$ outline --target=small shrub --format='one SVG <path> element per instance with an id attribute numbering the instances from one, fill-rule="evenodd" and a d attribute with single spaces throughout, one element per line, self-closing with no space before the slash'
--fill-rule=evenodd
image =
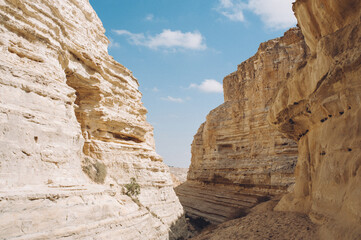
<path id="1" fill-rule="evenodd" d="M 103 184 L 107 174 L 106 164 L 99 162 L 95 160 L 95 163 L 90 161 L 87 157 L 83 163 L 82 170 L 88 175 L 91 180 L 97 183 Z"/>
<path id="2" fill-rule="evenodd" d="M 100 183 L 104 183 L 105 178 L 107 174 L 107 172 L 105 164 L 98 162 L 96 162 L 94 166 L 96 170 L 96 173 L 95 182 Z"/>
<path id="3" fill-rule="evenodd" d="M 124 193 L 127 195 L 131 197 L 137 197 L 140 193 L 140 185 L 137 183 L 135 178 L 133 176 L 130 183 L 125 185 L 126 192 Z"/>
<path id="4" fill-rule="evenodd" d="M 144 207 L 141 203 L 138 198 L 134 197 L 131 197 L 134 203 L 135 202 L 138 206 L 140 208 Z"/>

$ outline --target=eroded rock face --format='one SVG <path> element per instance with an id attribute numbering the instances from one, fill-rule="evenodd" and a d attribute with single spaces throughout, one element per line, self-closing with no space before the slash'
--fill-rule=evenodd
<path id="1" fill-rule="evenodd" d="M 289 139 L 282 135 L 266 121 L 267 114 L 279 88 L 288 80 L 291 71 L 303 65 L 308 52 L 302 35 L 299 29 L 294 28 L 286 32 L 284 36 L 261 44 L 257 53 L 252 57 L 238 66 L 237 71 L 227 76 L 223 81 L 225 102 L 208 114 L 206 122 L 201 125 L 192 144 L 192 159 L 187 182 L 176 189 L 178 195 L 187 213 L 191 215 L 204 217 L 214 223 L 218 223 L 237 216 L 263 199 L 267 196 L 286 192 L 288 187 L 294 183 L 294 168 L 297 158 L 297 145 L 295 141 Z"/>
<path id="2" fill-rule="evenodd" d="M 318 234 L 318 226 L 310 221 L 307 215 L 293 212 L 280 212 L 272 210 L 278 201 L 276 200 L 272 200 L 260 204 L 251 209 L 249 214 L 246 216 L 225 222 L 214 227 L 206 229 L 194 238 L 191 240 L 238 240 L 261 239 L 275 239 L 279 240 L 294 239 L 312 240 L 319 239 Z"/>
<path id="3" fill-rule="evenodd" d="M 173 187 L 177 187 L 179 185 L 185 182 L 187 178 L 188 168 L 184 168 L 176 167 L 169 166 L 169 169 L 173 183 Z"/>
<path id="4" fill-rule="evenodd" d="M 307 62 L 303 67 L 292 72 L 289 81 L 281 88 L 269 114 L 269 119 L 279 130 L 295 140 L 299 139 L 298 146 L 299 153 L 296 171 L 296 184 L 293 193 L 284 197 L 276 208 L 279 210 L 299 211 L 309 214 L 313 221 L 326 224 L 322 233 L 323 239 L 361 239 L 361 152 L 360 148 L 361 134 L 361 90 L 360 86 L 361 66 L 361 2 L 356 0 L 348 0 L 344 1 L 298 0 L 294 5 L 294 10 L 312 55 L 308 57 Z"/>
<path id="5" fill-rule="evenodd" d="M 153 129 L 146 121 L 146 110 L 142 104 L 137 81 L 130 71 L 110 57 L 107 51 L 108 41 L 104 34 L 104 28 L 87 0 L 62 0 L 50 1 L 0 0 L 0 189 L 0 238 L 20 238 L 24 239 L 53 238 L 72 236 L 72 239 L 92 237 L 99 239 L 163 239 L 174 238 L 181 235 L 176 225 L 183 222 L 182 208 L 174 192 L 168 169 L 154 150 Z M 134 176 L 141 189 L 138 202 L 121 193 L 123 186 L 129 182 Z"/>

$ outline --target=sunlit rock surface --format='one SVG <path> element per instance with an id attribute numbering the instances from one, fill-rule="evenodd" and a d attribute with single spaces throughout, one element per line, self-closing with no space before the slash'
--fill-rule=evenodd
<path id="1" fill-rule="evenodd" d="M 188 168 L 184 168 L 176 167 L 169 166 L 169 169 L 173 183 L 173 187 L 177 187 L 179 185 L 185 182 L 187 178 Z"/>
<path id="2" fill-rule="evenodd" d="M 0 0 L 0 188 L 0 239 L 51 239 L 67 237 L 73 239 L 162 239 L 175 238 L 182 235 L 183 210 L 174 192 L 168 169 L 154 150 L 153 129 L 146 121 L 146 110 L 142 104 L 137 81 L 130 71 L 109 56 L 107 50 L 108 42 L 101 22 L 87 0 L 58 0 L 50 1 Z M 138 202 L 123 194 L 123 187 L 134 176 L 141 189 Z"/>
<path id="3" fill-rule="evenodd" d="M 267 239 L 288 240 L 315 240 L 319 239 L 318 232 L 318 226 L 312 222 L 305 214 L 290 212 L 281 212 L 272 210 L 278 201 L 279 200 L 272 200 L 267 202 L 261 203 L 251 209 L 247 216 L 228 221 L 213 227 L 207 228 L 194 238 L 191 240 L 251 240 Z"/>
<path id="4" fill-rule="evenodd" d="M 269 120 L 282 132 L 295 140 L 299 139 L 298 146 L 299 153 L 296 171 L 296 183 L 293 193 L 284 197 L 275 209 L 289 211 L 296 211 L 308 213 L 312 220 L 317 223 L 323 224 L 322 239 L 361 239 L 361 151 L 360 147 L 361 137 L 361 15 L 361 2 L 357 0 L 332 0 L 328 1 L 314 0 L 298 0 L 294 5 L 294 11 L 311 52 L 304 66 L 291 72 L 289 80 L 280 90 L 276 99 L 269 113 Z"/>
<path id="5" fill-rule="evenodd" d="M 206 122 L 201 125 L 192 143 L 192 159 L 187 182 L 175 189 L 188 215 L 195 217 L 202 217 L 214 223 L 218 223 L 241 215 L 251 207 L 263 200 L 268 196 L 287 192 L 288 188 L 294 183 L 294 169 L 297 159 L 297 146 L 296 142 L 280 134 L 266 119 L 270 107 L 280 87 L 284 85 L 289 79 L 291 71 L 303 65 L 308 51 L 301 33 L 299 29 L 294 28 L 286 32 L 284 36 L 261 44 L 257 53 L 252 57 L 238 66 L 237 71 L 225 77 L 223 83 L 225 102 L 208 114 Z"/>

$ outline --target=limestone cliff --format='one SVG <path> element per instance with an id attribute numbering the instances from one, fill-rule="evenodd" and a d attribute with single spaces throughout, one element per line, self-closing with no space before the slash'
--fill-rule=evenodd
<path id="1" fill-rule="evenodd" d="M 275 101 L 269 113 L 269 119 L 279 130 L 295 140 L 299 140 L 298 145 L 299 154 L 296 170 L 296 184 L 293 192 L 282 199 L 276 209 L 308 213 L 313 221 L 324 224 L 321 238 L 328 239 L 361 239 L 361 151 L 360 147 L 361 137 L 361 87 L 360 83 L 361 69 L 361 2 L 357 0 L 332 0 L 328 1 L 316 0 L 298 0 L 294 5 L 294 10 L 303 34 L 311 52 L 304 66 L 291 72 L 291 76 L 285 85 L 281 88 Z"/>
<path id="2" fill-rule="evenodd" d="M 173 183 L 173 187 L 176 187 L 185 182 L 187 178 L 188 168 L 184 168 L 176 167 L 169 166 L 169 169 Z"/>
<path id="3" fill-rule="evenodd" d="M 108 42 L 101 22 L 87 0 L 56 0 L 52 1 L 34 0 L 0 0 L 0 206 L 0 238 L 11 239 L 50 239 L 70 237 L 74 239 L 161 239 L 176 238 L 179 233 L 173 227 L 184 212 L 173 190 L 168 168 L 154 150 L 153 129 L 146 121 L 146 110 L 142 104 L 137 81 L 130 71 L 109 56 L 107 50 Z M 133 176 L 139 184 L 141 190 L 137 201 L 122 193 L 123 187 Z"/>
<path id="4" fill-rule="evenodd" d="M 178 195 L 187 213 L 192 216 L 200 216 L 212 222 L 217 223 L 242 215 L 249 208 L 263 200 L 267 196 L 286 192 L 289 186 L 294 183 L 294 168 L 297 158 L 297 143 L 283 136 L 266 121 L 267 114 L 279 88 L 289 79 L 291 71 L 303 65 L 308 52 L 302 35 L 299 29 L 295 28 L 286 32 L 284 36 L 261 44 L 257 53 L 252 57 L 238 66 L 237 71 L 225 77 L 223 83 L 225 102 L 208 114 L 206 122 L 201 125 L 192 144 L 192 157 L 187 182 L 176 189 Z"/>

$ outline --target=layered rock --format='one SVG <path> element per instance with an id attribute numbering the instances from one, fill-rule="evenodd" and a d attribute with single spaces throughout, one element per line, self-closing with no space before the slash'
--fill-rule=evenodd
<path id="1" fill-rule="evenodd" d="M 50 239 L 70 237 L 74 239 L 86 238 L 105 239 L 162 239 L 175 238 L 181 234 L 175 227 L 184 220 L 182 216 L 183 210 L 173 190 L 168 168 L 154 150 L 153 129 L 146 121 L 146 110 L 142 104 L 137 82 L 131 72 L 108 55 L 107 49 L 108 43 L 103 26 L 87 0 L 62 0 L 50 1 L 0 0 L 0 160 L 0 238 L 11 239 Z M 129 183 L 133 176 L 141 187 L 140 196 L 132 198 L 122 193 L 124 185 Z"/>
<path id="2" fill-rule="evenodd" d="M 171 166 L 170 165 L 169 169 L 173 183 L 173 187 L 176 187 L 185 182 L 187 178 L 188 168 L 173 167 Z"/>
<path id="3" fill-rule="evenodd" d="M 318 239 L 318 226 L 310 221 L 310 220 L 306 215 L 298 213 L 273 211 L 272 210 L 278 201 L 275 199 L 258 205 L 251 209 L 249 214 L 241 218 L 234 219 L 210 228 L 207 228 L 194 238 L 191 240 L 221 240 L 225 239 L 230 240 L 269 239 L 286 240 L 294 239 L 313 240 Z"/>
<path id="4" fill-rule="evenodd" d="M 340 1 L 336 0 L 324 1 L 298 0 L 294 5 L 295 13 L 312 55 L 307 58 L 307 62 L 302 68 L 292 71 L 289 80 L 281 89 L 269 113 L 269 120 L 282 132 L 295 140 L 299 140 L 298 145 L 299 154 L 296 170 L 296 183 L 293 193 L 285 196 L 277 206 L 277 210 L 287 210 L 308 213 L 313 221 L 325 224 L 322 233 L 323 239 L 361 239 L 361 152 L 360 148 L 361 134 L 361 87 L 360 83 L 361 67 L 361 2 L 356 0 Z"/>
<path id="5" fill-rule="evenodd" d="M 242 214 L 249 208 L 263 200 L 268 196 L 286 192 L 289 186 L 294 183 L 294 169 L 297 159 L 297 143 L 282 135 L 266 121 L 267 114 L 279 88 L 287 82 L 292 71 L 303 65 L 308 51 L 301 33 L 299 29 L 295 28 L 286 32 L 284 36 L 261 44 L 257 53 L 252 57 L 238 66 L 237 71 L 225 77 L 223 83 L 225 102 L 208 114 L 206 122 L 201 125 L 192 144 L 192 157 L 187 182 L 175 189 L 187 213 L 192 216 L 200 216 L 214 223 L 218 223 Z"/>

